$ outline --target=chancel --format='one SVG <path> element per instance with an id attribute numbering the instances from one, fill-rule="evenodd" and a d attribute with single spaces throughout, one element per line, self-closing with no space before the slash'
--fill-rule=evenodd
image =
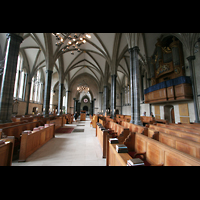
<path id="1" fill-rule="evenodd" d="M 0 166 L 46 166 L 50 165 L 73 166 L 173 166 L 200 166 L 200 121 L 199 116 L 200 98 L 200 33 L 0 33 L 0 161 Z"/>

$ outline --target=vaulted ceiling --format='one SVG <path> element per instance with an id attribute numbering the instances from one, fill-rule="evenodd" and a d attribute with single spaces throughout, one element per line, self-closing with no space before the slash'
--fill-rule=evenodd
<path id="1" fill-rule="evenodd" d="M 129 58 L 128 47 L 126 38 L 125 33 L 90 33 L 91 37 L 85 44 L 81 45 L 81 53 L 74 51 L 74 55 L 71 55 L 71 51 L 66 52 L 62 52 L 62 47 L 66 46 L 66 42 L 61 46 L 56 46 L 55 43 L 57 42 L 55 37 L 50 33 L 26 33 L 22 34 L 24 39 L 20 47 L 20 51 L 26 63 L 24 67 L 28 72 L 28 73 L 32 75 L 28 78 L 32 78 L 38 69 L 42 68 L 45 75 L 46 65 L 47 46 L 51 45 L 55 62 L 53 69 L 53 74 L 58 73 L 59 78 L 59 74 L 64 72 L 64 79 L 67 86 L 69 84 L 81 74 L 87 73 L 93 77 L 96 81 L 99 86 L 103 86 L 105 81 L 108 81 L 109 76 L 112 72 L 112 63 L 116 63 L 115 64 L 114 68 L 117 69 L 117 81 L 121 86 L 124 76 L 129 76 Z M 51 42 L 45 38 L 47 34 L 48 34 L 51 39 Z M 6 37 L 3 34 L 2 37 Z"/>
<path id="2" fill-rule="evenodd" d="M 125 76 L 129 78 L 129 62 L 130 64 L 126 33 L 90 33 L 92 39 L 86 39 L 87 41 L 85 44 L 81 45 L 81 53 L 75 52 L 73 56 L 70 52 L 62 52 L 62 47 L 66 46 L 66 42 L 61 46 L 55 46 L 56 38 L 50 33 L 19 33 L 24 39 L 20 46 L 20 52 L 23 56 L 24 60 L 24 67 L 30 75 L 29 78 L 32 78 L 38 69 L 43 69 L 44 75 L 47 65 L 47 54 L 51 49 L 54 62 L 53 69 L 54 77 L 58 77 L 58 80 L 54 82 L 56 84 L 61 76 L 62 76 L 65 83 L 65 88 L 70 87 L 70 83 L 82 74 L 89 74 L 96 82 L 101 90 L 106 81 L 108 81 L 111 74 L 116 73 L 117 75 L 117 82 L 121 87 Z M 147 67 L 147 58 L 153 54 L 157 40 L 161 35 L 161 33 L 145 33 L 141 34 L 138 34 L 138 45 L 140 49 L 139 56 L 140 61 Z M 189 50 L 190 41 L 197 39 L 191 34 L 176 34 L 176 38 L 177 36 Z M 6 37 L 6 33 L 0 33 L 0 53 L 1 59 L 4 57 L 6 44 L 5 45 Z"/>

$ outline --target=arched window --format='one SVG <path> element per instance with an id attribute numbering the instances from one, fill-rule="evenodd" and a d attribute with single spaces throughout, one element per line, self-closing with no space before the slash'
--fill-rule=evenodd
<path id="1" fill-rule="evenodd" d="M 17 67 L 15 79 L 14 92 L 14 98 L 20 99 L 24 99 L 23 98 L 25 94 L 25 90 L 24 92 L 25 88 L 24 89 L 25 81 L 25 77 L 26 79 L 25 74 L 26 74 L 23 68 L 23 58 L 21 54 L 19 52 L 18 58 Z"/>
<path id="2" fill-rule="evenodd" d="M 32 79 L 31 89 L 30 100 L 37 103 L 41 103 L 41 100 L 43 88 L 43 82 L 41 80 L 41 72 L 39 69 L 36 74 Z"/>

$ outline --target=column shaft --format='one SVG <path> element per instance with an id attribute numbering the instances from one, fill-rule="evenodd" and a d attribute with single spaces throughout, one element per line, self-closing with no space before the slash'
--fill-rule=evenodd
<path id="1" fill-rule="evenodd" d="M 130 78 L 131 96 L 131 123 L 137 124 L 138 125 L 142 125 L 142 123 L 140 119 L 140 96 L 139 79 L 139 66 L 138 55 L 139 49 L 136 45 L 135 47 L 129 49 L 130 57 Z"/>
<path id="2" fill-rule="evenodd" d="M 63 98 L 63 90 L 64 84 L 62 83 L 60 84 L 59 85 L 59 91 L 58 104 L 58 115 L 61 115 L 62 114 L 62 110 Z"/>
<path id="3" fill-rule="evenodd" d="M 117 75 L 113 74 L 115 75 L 111 75 L 111 109 L 112 111 L 111 116 L 114 120 L 115 115 L 116 105 L 116 79 Z"/>
<path id="4" fill-rule="evenodd" d="M 49 70 L 46 70 L 46 75 L 45 88 L 44 97 L 43 112 L 44 117 L 49 117 L 49 112 L 50 96 L 51 85 L 52 75 L 53 71 Z"/>
<path id="5" fill-rule="evenodd" d="M 17 35 L 11 33 L 6 35 L 8 39 L 6 53 L 5 58 L 3 75 L 2 79 L 1 92 L 0 111 L 0 122 L 3 123 L 7 122 L 11 122 L 12 113 L 13 95 L 14 89 L 15 79 L 17 64 L 18 57 L 20 45 L 23 40 L 23 38 Z"/>
<path id="6" fill-rule="evenodd" d="M 198 110 L 196 98 L 196 95 L 197 97 L 196 92 L 194 86 L 194 75 L 193 71 L 192 60 L 196 59 L 195 58 L 195 56 L 190 56 L 188 57 L 187 58 L 188 62 L 189 61 L 190 77 L 192 84 L 193 97 L 194 105 L 195 117 L 195 121 L 196 123 L 200 123 L 199 119 Z"/>

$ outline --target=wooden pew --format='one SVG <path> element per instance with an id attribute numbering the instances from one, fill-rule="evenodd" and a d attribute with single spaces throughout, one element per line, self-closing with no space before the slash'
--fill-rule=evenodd
<path id="1" fill-rule="evenodd" d="M 13 117 L 11 120 L 14 122 L 27 120 L 29 122 L 37 121 L 43 118 L 43 116 L 41 115 L 27 115 L 29 116 L 25 116 L 17 117 L 18 118 Z"/>
<path id="2" fill-rule="evenodd" d="M 129 128 L 129 131 L 132 132 L 137 132 L 145 135 L 148 136 L 148 128 L 143 126 L 138 125 L 123 121 L 122 120 L 121 125 L 127 128 Z"/>
<path id="3" fill-rule="evenodd" d="M 62 116 L 58 116 L 58 117 L 55 118 L 57 119 L 53 119 L 46 123 L 51 124 L 53 124 L 51 123 L 55 124 L 55 131 L 59 128 L 63 126 L 63 117 Z"/>
<path id="4" fill-rule="evenodd" d="M 6 143 L 0 145 L 0 166 L 11 166 L 12 164 L 12 160 L 14 145 L 14 136 L 8 136 L 8 137 L 4 139 L 0 139 L 2 140 Z"/>
<path id="5" fill-rule="evenodd" d="M 2 131 L 5 135 L 10 136 L 15 136 L 15 139 L 20 139 L 20 133 L 21 135 L 22 131 L 27 130 L 31 130 L 35 127 L 37 127 L 43 125 L 43 122 L 41 121 L 38 121 L 34 122 L 30 122 L 16 125 L 8 127 L 1 128 L 0 131 L 0 137 L 1 139 Z"/>
<path id="6" fill-rule="evenodd" d="M 106 129 L 101 125 L 98 123 L 97 122 L 96 131 L 96 135 L 99 141 L 103 154 L 103 156 L 101 157 L 105 158 L 106 156 L 106 148 L 108 147 L 106 147 L 109 134 L 108 129 Z"/>
<path id="7" fill-rule="evenodd" d="M 92 122 L 93 129 L 94 128 L 96 128 L 96 124 L 98 120 L 98 116 L 97 115 L 93 115 Z"/>
<path id="8" fill-rule="evenodd" d="M 194 133 L 189 133 L 177 130 L 167 128 L 163 127 L 150 124 L 149 127 L 150 128 L 151 128 L 157 131 L 166 133 L 172 135 L 183 138 L 194 141 L 199 142 L 200 142 L 200 135 L 192 134 Z"/>
<path id="9" fill-rule="evenodd" d="M 179 124 L 169 123 L 169 125 L 177 127 L 188 128 L 190 128 L 191 130 L 191 128 L 196 130 L 200 130 L 200 127 L 197 125 L 193 126 L 193 124 L 185 124 L 187 123 Z"/>
<path id="10" fill-rule="evenodd" d="M 140 121 L 141 119 L 142 123 L 148 124 L 152 124 L 155 123 L 155 118 L 151 116 L 140 116 Z"/>
<path id="11" fill-rule="evenodd" d="M 107 129 L 111 129 L 110 130 L 109 134 L 110 133 L 114 136 L 112 137 L 117 137 L 119 141 L 119 142 L 123 142 L 128 135 L 129 133 L 129 128 L 127 128 L 114 122 L 110 121 L 106 124 L 105 128 Z"/>
<path id="12" fill-rule="evenodd" d="M 99 123 L 103 125 L 101 126 L 105 126 L 106 122 L 107 121 L 103 118 L 99 118 Z"/>
<path id="13" fill-rule="evenodd" d="M 148 132 L 148 137 L 149 137 L 169 146 L 178 150 L 186 153 L 197 158 L 200 158 L 200 143 L 189 140 L 175 136 L 167 134 L 163 132 L 154 131 L 154 129 L 150 129 L 149 127 Z"/>
<path id="14" fill-rule="evenodd" d="M 26 161 L 27 158 L 34 152 L 47 142 L 54 137 L 55 137 L 55 124 L 50 124 L 49 127 L 47 127 L 38 131 L 28 134 L 27 132 L 23 132 L 21 138 L 20 151 L 19 158 L 18 162 Z"/>
<path id="15" fill-rule="evenodd" d="M 200 135 L 200 129 L 195 129 L 187 127 L 188 128 L 180 126 L 176 126 L 164 124 L 155 124 L 158 126 L 167 128 L 175 130 L 179 130 L 184 132 L 191 133 L 198 135 Z"/>
<path id="16" fill-rule="evenodd" d="M 155 119 L 155 121 L 158 125 L 158 123 L 165 124 L 169 124 L 168 120 L 160 119 Z"/>
<path id="17" fill-rule="evenodd" d="M 107 164 L 108 166 L 115 165 L 122 166 L 126 166 L 127 160 L 133 158 L 129 155 L 135 155 L 135 153 L 142 153 L 144 157 L 140 157 L 152 166 L 200 166 L 200 159 L 194 157 L 185 153 L 168 146 L 146 136 L 139 133 L 130 133 L 126 140 L 125 139 L 124 144 L 128 147 L 129 153 L 118 153 L 114 152 L 116 144 L 110 144 L 108 141 L 107 156 Z"/>
<path id="18" fill-rule="evenodd" d="M 106 128 L 105 130 L 101 130 L 102 126 L 97 125 L 97 129 L 96 127 L 97 132 L 96 132 L 98 140 L 99 140 L 101 148 L 102 148 L 103 154 L 103 158 L 107 157 L 106 156 L 107 142 L 111 137 L 117 137 L 120 142 L 123 142 L 128 135 L 129 133 L 129 129 L 120 125 L 115 123 L 115 122 L 110 121 L 106 124 L 108 125 L 104 128 Z M 112 135 L 111 132 L 114 133 L 116 134 L 114 135 Z"/>
<path id="19" fill-rule="evenodd" d="M 132 159 L 132 157 L 127 153 L 117 153 L 116 148 L 116 144 L 110 144 L 108 140 L 108 145 L 106 159 L 106 165 L 109 166 L 127 166 L 127 160 Z"/>
<path id="20" fill-rule="evenodd" d="M 0 124 L 0 128 L 9 127 L 10 126 L 22 124 L 27 123 L 29 122 L 27 120 L 23 120 L 25 121 L 13 122 L 8 123 Z"/>

